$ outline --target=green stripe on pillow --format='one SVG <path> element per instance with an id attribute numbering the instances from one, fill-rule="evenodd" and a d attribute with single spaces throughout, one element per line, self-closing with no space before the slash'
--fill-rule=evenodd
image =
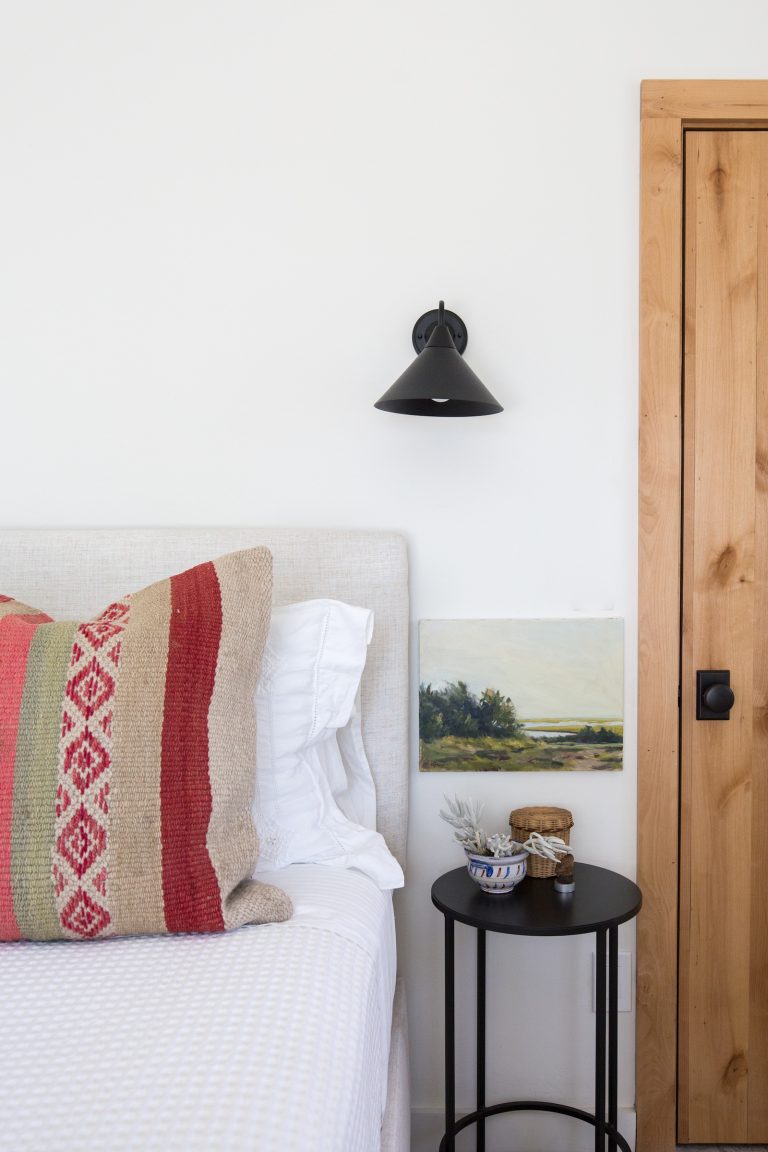
<path id="1" fill-rule="evenodd" d="M 30 648 L 20 714 L 14 774 L 13 818 L 11 852 L 11 870 L 14 898 L 14 912 L 22 937 L 29 939 L 49 939 L 62 935 L 54 895 L 51 852 L 54 844 L 57 771 L 63 702 L 76 623 L 47 624 L 36 630 Z"/>

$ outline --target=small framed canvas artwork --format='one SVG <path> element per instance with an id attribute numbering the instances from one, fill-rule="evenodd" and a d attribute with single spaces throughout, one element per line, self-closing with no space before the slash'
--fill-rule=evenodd
<path id="1" fill-rule="evenodd" d="M 613 771 L 623 767 L 623 620 L 615 618 L 471 620 L 427 620 L 420 623 L 420 676 L 419 701 L 420 767 L 423 771 Z"/>

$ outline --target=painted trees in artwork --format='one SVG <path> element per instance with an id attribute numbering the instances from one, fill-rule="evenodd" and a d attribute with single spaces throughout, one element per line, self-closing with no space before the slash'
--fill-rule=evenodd
<path id="1" fill-rule="evenodd" d="M 466 682 L 458 681 L 437 689 L 428 684 L 420 685 L 419 700 L 420 736 L 423 741 L 430 742 L 446 736 L 465 737 L 487 737 L 508 738 L 518 736 L 522 730 L 513 701 L 496 689 L 487 688 L 478 695 L 469 690 Z"/>

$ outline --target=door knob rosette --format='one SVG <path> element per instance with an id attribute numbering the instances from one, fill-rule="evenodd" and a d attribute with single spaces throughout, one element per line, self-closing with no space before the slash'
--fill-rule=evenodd
<path id="1" fill-rule="evenodd" d="M 728 720 L 735 701 L 735 696 L 730 684 L 730 670 L 698 670 L 697 675 L 697 720 Z"/>

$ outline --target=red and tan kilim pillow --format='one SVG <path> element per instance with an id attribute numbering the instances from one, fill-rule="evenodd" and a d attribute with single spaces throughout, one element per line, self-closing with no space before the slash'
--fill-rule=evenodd
<path id="1" fill-rule="evenodd" d="M 271 611 L 271 554 L 260 547 L 203 564 L 114 603 L 92 622 L 60 622 L 7 597 L 0 596 L 0 939 L 78 939 L 141 933 L 218 931 L 247 923 L 285 920 L 292 912 L 284 892 L 252 880 L 258 846 L 251 816 L 255 768 L 255 692 Z"/>

